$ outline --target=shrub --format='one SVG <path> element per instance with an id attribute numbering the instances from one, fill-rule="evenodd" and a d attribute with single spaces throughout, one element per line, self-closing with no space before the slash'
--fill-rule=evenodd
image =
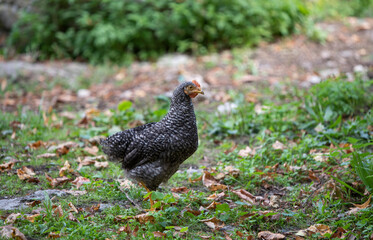
<path id="1" fill-rule="evenodd" d="M 306 110 L 316 121 L 321 123 L 326 122 L 335 121 L 339 115 L 348 116 L 355 114 L 360 114 L 368 111 L 373 103 L 373 98 L 370 93 L 370 89 L 372 86 L 372 81 L 364 81 L 357 77 L 354 81 L 350 82 L 343 78 L 333 78 L 322 82 L 314 86 L 310 89 L 310 95 L 305 100 Z"/>
<path id="2" fill-rule="evenodd" d="M 219 1 L 203 0 L 181 0 L 135 1 L 125 0 L 121 1 L 113 0 L 35 0 L 34 12 L 27 12 L 23 13 L 10 35 L 8 44 L 20 52 L 36 52 L 40 59 L 55 58 L 65 58 L 89 60 L 94 63 L 110 61 L 120 63 L 134 58 L 145 59 L 151 59 L 167 52 L 174 52 L 205 53 L 212 50 L 221 50 L 226 48 L 257 44 L 260 40 L 270 40 L 277 36 L 285 36 L 295 32 L 298 25 L 302 25 L 308 14 L 307 10 L 301 0 L 287 0 L 283 1 L 271 0 L 260 1 L 248 0 L 223 0 Z"/>

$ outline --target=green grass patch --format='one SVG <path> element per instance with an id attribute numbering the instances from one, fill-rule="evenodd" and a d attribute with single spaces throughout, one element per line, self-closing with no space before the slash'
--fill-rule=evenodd
<path id="1" fill-rule="evenodd" d="M 231 92 L 233 108 L 229 111 L 212 111 L 219 103 L 208 105 L 196 104 L 196 112 L 200 137 L 200 148 L 166 184 L 151 194 L 158 208 L 156 212 L 147 213 L 143 210 L 150 208 L 149 201 L 143 201 L 146 191 L 137 185 L 124 186 L 119 179 L 126 177 L 118 164 L 109 163 L 108 167 L 98 168 L 91 164 L 79 167 L 82 160 L 102 154 L 100 150 L 96 153 L 89 153 L 95 146 L 93 137 L 129 128 L 135 121 L 143 123 L 160 120 L 167 111 L 169 103 L 166 97 L 159 97 L 155 106 L 141 109 L 131 102 L 121 102 L 109 115 L 100 113 L 90 119 L 88 125 L 77 125 L 80 119 L 67 119 L 59 116 L 59 112 L 45 113 L 47 117 L 55 113 L 57 119 L 45 124 L 42 113 L 29 112 L 5 113 L 1 115 L 0 128 L 0 165 L 16 160 L 13 167 L 0 173 L 0 199 L 26 196 L 36 191 L 53 188 L 45 173 L 52 178 L 60 178 L 60 171 L 67 161 L 73 171 L 66 170 L 64 175 L 74 181 L 78 175 L 89 180 L 79 187 L 71 181 L 53 187 L 57 190 L 84 191 L 81 195 L 66 195 L 59 197 L 47 197 L 39 205 L 8 211 L 0 210 L 0 226 L 8 225 L 7 218 L 11 213 L 22 213 L 12 224 L 29 238 L 46 239 L 54 234 L 63 239 L 122 239 L 155 239 L 157 235 L 165 239 L 199 239 L 203 236 L 208 236 L 212 239 L 225 239 L 227 234 L 233 239 L 251 236 L 257 237 L 262 230 L 291 236 L 316 224 L 326 224 L 331 230 L 324 236 L 330 238 L 340 227 L 347 231 L 344 235 L 353 235 L 358 239 L 367 239 L 372 233 L 373 207 L 369 204 L 353 214 L 354 204 L 362 204 L 370 198 L 366 191 L 371 191 L 372 128 L 373 122 L 371 109 L 372 97 L 368 94 L 372 86 L 372 81 L 363 81 L 358 78 L 353 82 L 348 82 L 344 79 L 330 79 L 315 86 L 309 91 L 292 88 L 285 84 L 278 87 L 288 89 L 283 93 L 266 88 L 257 88 L 261 95 L 254 104 L 245 101 L 246 90 Z M 39 182 L 28 182 L 19 178 L 16 172 L 24 167 L 33 169 Z M 200 180 L 195 180 L 206 171 L 215 179 L 218 190 L 213 191 Z M 67 150 L 55 149 L 59 145 L 70 141 L 76 144 Z M 55 152 L 55 157 L 42 158 L 38 155 Z M 53 126 L 52 122 L 63 120 L 63 126 L 59 128 Z M 47 145 L 39 147 L 31 147 L 40 140 Z M 307 237 L 316 240 L 320 234 Z M 71 204 L 75 206 L 77 211 L 72 210 Z M 32 214 L 41 214 L 31 218 Z"/>

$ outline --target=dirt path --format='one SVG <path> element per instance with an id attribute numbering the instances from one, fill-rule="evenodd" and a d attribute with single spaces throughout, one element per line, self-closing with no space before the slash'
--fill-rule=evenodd
<path id="1" fill-rule="evenodd" d="M 166 93 L 172 90 L 179 80 L 187 80 L 196 79 L 202 83 L 207 92 L 224 91 L 231 88 L 241 88 L 248 83 L 265 81 L 274 84 L 288 79 L 301 86 L 307 87 L 331 75 L 347 74 L 348 77 L 353 72 L 363 72 L 371 78 L 373 77 L 373 19 L 364 19 L 348 18 L 343 22 L 325 22 L 318 25 L 327 35 L 325 43 L 316 43 L 301 35 L 295 36 L 268 44 L 264 44 L 253 50 L 235 50 L 199 57 L 190 57 L 183 55 L 164 56 L 155 63 L 143 62 L 133 63 L 129 68 L 114 68 L 95 83 L 88 90 L 74 91 L 58 88 L 48 90 L 38 87 L 38 91 L 19 94 L 8 92 L 2 97 L 0 106 L 1 110 L 8 111 L 16 110 L 19 104 L 31 109 L 37 109 L 41 104 L 45 110 L 51 107 L 58 108 L 58 104 L 78 101 L 81 108 L 96 107 L 101 109 L 113 107 L 121 100 L 134 100 Z M 3 86 L 10 78 L 22 81 L 38 81 L 40 86 L 47 81 L 55 77 L 62 77 L 72 85 L 79 75 L 89 80 L 94 78 L 97 73 L 97 68 L 82 64 L 61 62 L 31 63 L 24 61 L 0 62 L 0 76 L 6 77 L 1 79 Z M 208 94 L 206 99 L 220 100 L 221 95 L 217 94 L 213 96 Z"/>

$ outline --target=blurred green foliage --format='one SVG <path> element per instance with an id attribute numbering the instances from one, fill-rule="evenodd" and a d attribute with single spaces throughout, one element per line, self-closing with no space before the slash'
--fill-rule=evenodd
<path id="1" fill-rule="evenodd" d="M 317 0 L 309 1 L 305 0 L 306 5 L 310 10 L 312 17 L 316 20 L 320 20 L 326 18 L 336 18 L 346 16 L 369 17 L 373 17 L 373 0 Z"/>
<path id="2" fill-rule="evenodd" d="M 33 11 L 23 13 L 8 38 L 8 46 L 22 53 L 31 53 L 41 60 L 53 58 L 62 59 L 74 59 L 100 63 L 106 62 L 123 63 L 130 62 L 134 59 L 147 60 L 156 58 L 164 53 L 173 52 L 200 54 L 229 48 L 255 45 L 262 41 L 269 41 L 278 36 L 286 36 L 296 32 L 300 29 L 306 33 L 311 39 L 322 41 L 325 37 L 322 31 L 314 27 L 314 21 L 328 17 L 353 16 L 368 16 L 373 14 L 373 0 L 285 0 L 281 1 L 273 0 L 223 0 L 219 1 L 205 0 L 160 0 L 156 1 L 148 0 L 137 1 L 123 0 L 35 0 Z"/>
<path id="3" fill-rule="evenodd" d="M 9 44 L 19 52 L 36 53 L 39 59 L 64 58 L 88 60 L 93 63 L 112 62 L 121 63 L 137 59 L 153 59 L 166 52 L 184 52 L 200 54 L 232 47 L 254 45 L 263 40 L 270 40 L 277 36 L 286 36 L 295 32 L 298 26 L 302 26 L 309 13 L 302 0 L 286 0 L 282 1 L 272 0 L 259 1 L 241 0 L 223 0 L 219 1 L 203 0 L 181 0 L 177 1 L 167 0 L 150 1 L 152 0 L 135 1 L 125 0 L 121 1 L 113 0 L 35 0 L 35 13 L 23 13 L 19 21 L 13 29 L 9 38 Z"/>

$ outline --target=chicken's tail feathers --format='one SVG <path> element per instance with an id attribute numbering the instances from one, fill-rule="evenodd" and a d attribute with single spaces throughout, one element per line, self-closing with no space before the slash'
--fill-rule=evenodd
<path id="1" fill-rule="evenodd" d="M 105 139 L 101 139 L 100 142 L 101 147 L 102 145 L 102 150 L 108 157 L 109 161 L 114 161 L 119 162 L 123 161 L 124 158 L 126 154 L 127 148 L 127 142 L 125 137 L 123 133 L 117 133 Z"/>

